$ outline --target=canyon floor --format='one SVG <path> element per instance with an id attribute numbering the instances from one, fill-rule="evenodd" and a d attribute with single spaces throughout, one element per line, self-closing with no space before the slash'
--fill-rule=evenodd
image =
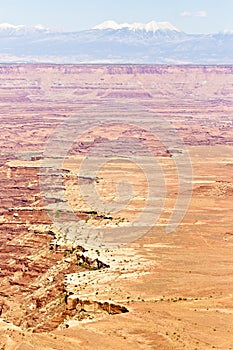
<path id="1" fill-rule="evenodd" d="M 1 122 L 0 159 L 1 202 L 0 217 L 0 350 L 102 349 L 178 349 L 233 349 L 233 252 L 232 208 L 233 188 L 233 67 L 154 66 L 41 65 L 0 65 L 0 118 Z"/>

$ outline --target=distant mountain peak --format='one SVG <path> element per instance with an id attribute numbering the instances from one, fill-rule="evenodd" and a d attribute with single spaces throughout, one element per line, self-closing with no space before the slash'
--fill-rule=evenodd
<path id="1" fill-rule="evenodd" d="M 97 29 L 101 30 L 110 29 L 115 30 L 124 29 L 128 29 L 133 31 L 142 30 L 146 31 L 147 32 L 155 32 L 159 30 L 168 30 L 180 32 L 181 31 L 168 22 L 160 22 L 152 21 L 145 24 L 143 23 L 135 22 L 131 24 L 127 23 L 122 23 L 120 24 L 115 21 L 111 20 L 108 20 L 94 27 L 93 29 Z"/>
<path id="2" fill-rule="evenodd" d="M 8 30 L 17 32 L 22 31 L 49 31 L 49 29 L 39 24 L 34 26 L 20 25 L 15 25 L 8 23 L 0 23 L 0 31 L 5 31 L 3 30 L 10 31 Z"/>
<path id="3" fill-rule="evenodd" d="M 1 23 L 0 25 L 0 29 L 4 29 L 2 30 L 7 29 L 16 29 L 18 27 L 23 27 L 21 26 L 17 26 L 7 23 Z"/>
<path id="4" fill-rule="evenodd" d="M 220 33 L 225 34 L 229 35 L 233 34 L 233 30 L 224 30 L 224 31 Z"/>
<path id="5" fill-rule="evenodd" d="M 106 21 L 93 29 L 71 32 L 66 32 L 58 30 L 52 30 L 40 25 L 35 26 L 23 25 L 17 25 L 6 23 L 0 24 L 0 63 L 33 63 L 37 62 L 50 63 L 71 63 L 114 64 L 190 64 L 203 64 L 232 65 L 233 59 L 233 35 L 232 31 L 226 31 L 214 34 L 188 34 L 179 30 L 168 22 L 158 22 L 152 21 L 146 24 L 140 23 L 118 23 L 114 21 Z"/>

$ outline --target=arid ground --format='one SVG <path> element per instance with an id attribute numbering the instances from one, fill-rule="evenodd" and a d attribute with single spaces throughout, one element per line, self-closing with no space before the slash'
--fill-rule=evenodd
<path id="1" fill-rule="evenodd" d="M 233 116 L 233 67 L 194 66 L 0 65 L 0 181 L 1 185 L 0 230 L 0 349 L 5 350 L 142 349 L 164 350 L 193 349 L 233 349 Z M 171 233 L 167 230 L 174 211 L 176 222 Z M 107 241 L 109 232 L 119 245 L 113 247 Z M 104 205 L 98 207 L 98 199 L 103 199 Z M 156 195 L 149 192 L 154 185 Z M 131 193 L 129 188 L 124 182 L 131 183 Z M 154 162 L 158 165 L 155 174 Z M 93 164 L 97 171 L 92 171 Z"/>

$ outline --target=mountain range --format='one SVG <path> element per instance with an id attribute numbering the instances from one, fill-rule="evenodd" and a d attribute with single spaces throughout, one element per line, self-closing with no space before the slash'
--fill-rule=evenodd
<path id="1" fill-rule="evenodd" d="M 6 23 L 0 24 L 0 63 L 7 63 L 88 63 L 127 64 L 174 64 L 229 65 L 233 64 L 233 31 L 211 34 L 188 34 L 178 29 L 168 22 L 158 22 L 152 21 L 146 24 L 140 23 L 135 23 L 131 24 L 125 23 L 119 24 L 114 21 L 107 21 L 89 30 L 70 32 L 53 31 L 40 25 L 34 27 L 30 27 L 23 25 L 14 25 Z"/>

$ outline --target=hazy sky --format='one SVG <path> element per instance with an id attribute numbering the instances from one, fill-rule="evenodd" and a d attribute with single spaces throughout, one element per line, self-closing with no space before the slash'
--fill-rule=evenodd
<path id="1" fill-rule="evenodd" d="M 52 29 L 56 29 L 70 31 L 88 29 L 106 20 L 114 20 L 118 22 L 148 22 L 152 20 L 159 21 L 169 21 L 178 28 L 189 33 L 208 33 L 219 32 L 225 30 L 233 30 L 233 0 L 130 0 L 0 0 L 0 23 L 7 22 L 13 24 L 19 24 L 34 25 L 41 24 Z"/>

